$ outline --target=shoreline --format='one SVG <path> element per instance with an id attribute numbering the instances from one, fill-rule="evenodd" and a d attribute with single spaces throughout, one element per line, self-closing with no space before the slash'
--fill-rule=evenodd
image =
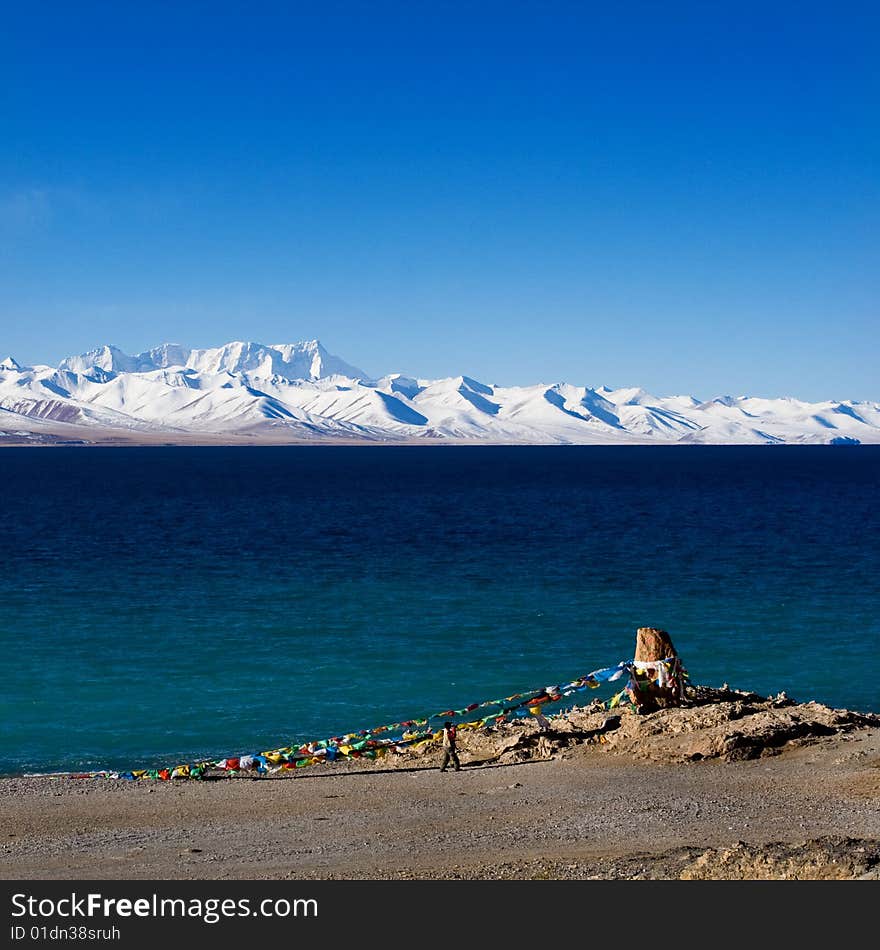
<path id="1" fill-rule="evenodd" d="M 880 878 L 880 717 L 737 691 L 716 690 L 700 704 L 638 716 L 625 709 L 618 718 L 591 705 L 552 717 L 547 731 L 525 719 L 461 741 L 462 772 L 438 773 L 438 748 L 376 761 L 354 760 L 257 778 L 246 774 L 195 781 L 133 781 L 0 777 L 0 877 L 7 879 L 405 879 Z"/>
<path id="2" fill-rule="evenodd" d="M 722 448 L 811 447 L 836 449 L 878 447 L 880 442 L 861 442 L 847 445 L 814 441 L 769 443 L 753 442 L 699 442 L 640 440 L 593 442 L 515 442 L 498 440 L 438 438 L 387 439 L 302 439 L 242 438 L 237 441 L 222 437 L 194 437 L 187 439 L 174 439 L 162 438 L 135 440 L 107 438 L 103 440 L 78 439 L 13 440 L 0 437 L 0 451 L 4 448 L 98 448 L 253 447 L 416 447 L 420 446 L 550 448 L 604 447 L 617 448 L 671 447 L 682 448 Z"/>
<path id="3" fill-rule="evenodd" d="M 809 439 L 774 442 L 758 441 L 704 442 L 685 439 L 665 440 L 647 436 L 632 435 L 585 441 L 562 441 L 554 440 L 526 442 L 500 438 L 473 438 L 458 436 L 423 435 L 388 437 L 318 435 L 313 437 L 296 437 L 282 431 L 251 431 L 225 432 L 181 430 L 132 430 L 91 427 L 68 423 L 34 427 L 30 429 L 0 429 L 0 449 L 30 447 L 49 448 L 180 447 L 329 446 L 397 446 L 446 446 L 542 448 L 603 447 L 658 447 L 695 448 L 718 447 L 742 448 L 785 447 L 859 448 L 880 446 L 880 439 L 850 443 L 836 443 Z"/>

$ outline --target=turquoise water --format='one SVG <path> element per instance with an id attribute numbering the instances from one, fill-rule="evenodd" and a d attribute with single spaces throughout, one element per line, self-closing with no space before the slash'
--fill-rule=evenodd
<path id="1" fill-rule="evenodd" d="M 693 678 L 880 712 L 880 685 L 872 670 L 880 644 L 880 449 L 868 447 L 326 447 L 15 449 L 0 450 L 0 651 L 5 689 L 0 700 L 0 771 L 138 767 L 257 750 L 383 723 L 561 682 L 632 656 L 636 626 L 668 628 Z"/>

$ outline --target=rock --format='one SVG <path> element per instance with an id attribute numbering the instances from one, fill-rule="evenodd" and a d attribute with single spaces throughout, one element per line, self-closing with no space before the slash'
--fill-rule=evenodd
<path id="1" fill-rule="evenodd" d="M 637 630 L 636 644 L 634 656 L 637 668 L 633 672 L 638 688 L 634 687 L 632 679 L 627 691 L 638 712 L 647 712 L 680 704 L 682 682 L 677 652 L 667 631 L 651 627 L 642 627 Z M 653 663 L 671 658 L 675 659 L 674 669 L 670 670 L 673 680 L 667 685 L 662 686 L 652 680 L 657 674 L 657 669 L 647 671 L 638 669 L 638 663 Z"/>
<path id="2" fill-rule="evenodd" d="M 638 716 L 627 709 L 609 715 L 602 704 L 595 702 L 554 716 L 549 729 L 541 730 L 532 719 L 517 720 L 480 730 L 459 732 L 459 744 L 469 763 L 516 763 L 536 759 L 546 759 L 580 746 L 599 745 L 612 754 L 623 754 L 663 762 L 696 762 L 707 760 L 737 761 L 777 754 L 787 747 L 880 724 L 880 716 L 832 709 L 816 702 L 798 704 L 787 697 L 781 704 L 778 696 L 768 698 L 727 687 L 688 687 L 682 706 L 660 709 Z"/>
<path id="3" fill-rule="evenodd" d="M 678 656 L 668 632 L 657 628 L 643 627 L 637 629 L 636 647 L 634 657 L 636 661 L 651 662 Z"/>
<path id="4" fill-rule="evenodd" d="M 880 871 L 880 841 L 828 836 L 812 840 L 793 843 L 776 842 L 764 845 L 750 845 L 740 841 L 732 848 L 707 850 L 681 872 L 680 880 L 762 880 L 877 879 Z"/>

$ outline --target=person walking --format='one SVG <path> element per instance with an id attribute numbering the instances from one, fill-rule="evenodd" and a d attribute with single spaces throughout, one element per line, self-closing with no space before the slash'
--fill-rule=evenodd
<path id="1" fill-rule="evenodd" d="M 443 753 L 443 758 L 440 771 L 445 772 L 451 759 L 454 766 L 455 771 L 460 771 L 460 764 L 457 753 L 456 746 L 456 728 L 451 721 L 446 721 L 443 725 L 442 735 Z"/>

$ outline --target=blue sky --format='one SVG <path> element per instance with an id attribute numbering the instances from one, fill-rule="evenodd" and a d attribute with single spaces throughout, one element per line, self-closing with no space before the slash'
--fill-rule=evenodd
<path id="1" fill-rule="evenodd" d="M 237 339 L 279 342 L 318 337 L 335 353 L 374 374 L 397 371 L 426 376 L 466 373 L 488 382 L 641 385 L 653 391 L 880 399 L 880 87 L 880 17 L 874 4 L 399 3 L 253 4 L 194 3 L 21 5 L 5 8 L 0 56 L 0 349 L 25 362 L 50 362 L 108 341 L 134 352 L 167 340 L 203 347 Z"/>

